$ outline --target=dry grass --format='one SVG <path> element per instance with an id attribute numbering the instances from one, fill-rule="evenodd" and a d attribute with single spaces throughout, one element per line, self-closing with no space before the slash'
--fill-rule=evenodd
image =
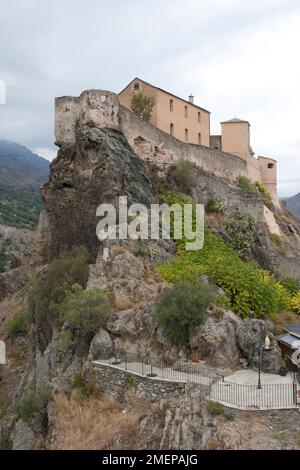
<path id="1" fill-rule="evenodd" d="M 132 448 L 136 445 L 139 426 L 138 426 L 142 411 L 135 407 L 131 410 L 124 410 L 114 399 L 105 397 L 91 397 L 85 400 L 80 399 L 77 393 L 73 393 L 70 399 L 63 395 L 59 395 L 55 397 L 56 413 L 53 420 L 54 428 L 51 447 L 58 450 L 106 450 L 115 448 L 120 449 L 128 449 Z"/>

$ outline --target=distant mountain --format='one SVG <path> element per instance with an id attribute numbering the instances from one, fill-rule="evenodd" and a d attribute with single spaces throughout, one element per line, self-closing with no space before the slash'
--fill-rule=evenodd
<path id="1" fill-rule="evenodd" d="M 290 211 L 298 217 L 300 218 L 300 193 L 298 193 L 298 194 L 290 198 L 286 199 L 287 206 Z"/>
<path id="2" fill-rule="evenodd" d="M 36 227 L 40 212 L 42 208 L 42 200 L 40 192 L 40 186 L 48 180 L 49 172 L 49 161 L 33 153 L 25 147 L 15 142 L 0 139 L 0 224 L 21 228 L 26 228 L 33 229 Z"/>

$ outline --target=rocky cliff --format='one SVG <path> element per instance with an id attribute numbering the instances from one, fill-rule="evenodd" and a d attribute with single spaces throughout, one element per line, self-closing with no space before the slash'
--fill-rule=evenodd
<path id="1" fill-rule="evenodd" d="M 143 174 L 143 166 L 141 161 L 134 153 L 119 130 L 112 128 L 104 128 L 100 129 L 87 125 L 77 131 L 76 142 L 74 146 L 61 146 L 57 157 L 51 165 L 51 172 L 49 181 L 44 187 L 42 192 L 48 214 L 50 230 L 49 251 L 50 259 L 75 245 L 84 245 L 88 247 L 93 255 L 96 255 L 99 243 L 96 237 L 96 208 L 103 203 L 110 203 L 116 205 L 118 196 L 123 195 L 128 196 L 129 203 L 139 202 L 148 206 L 155 201 L 153 190 L 149 181 Z"/>
<path id="2" fill-rule="evenodd" d="M 127 195 L 130 202 L 139 202 L 148 206 L 157 201 L 161 188 L 180 189 L 174 177 L 174 168 L 158 169 L 154 163 L 146 163 L 139 159 L 120 130 L 113 126 L 100 128 L 92 122 L 76 127 L 76 143 L 61 146 L 57 157 L 52 164 L 49 182 L 42 189 L 47 212 L 47 230 L 40 230 L 38 243 L 47 248 L 47 261 L 69 252 L 72 247 L 84 245 L 92 254 L 83 288 L 101 288 L 110 300 L 112 309 L 110 316 L 82 349 L 72 345 L 62 350 L 62 338 L 69 324 L 54 316 L 56 305 L 51 303 L 46 316 L 38 317 L 37 311 L 43 304 L 43 296 L 38 306 L 29 304 L 29 327 L 26 338 L 8 340 L 8 367 L 4 370 L 2 384 L 10 399 L 0 426 L 3 435 L 7 435 L 14 449 L 43 448 L 70 448 L 72 441 L 65 438 L 76 428 L 76 409 L 85 421 L 84 431 L 77 444 L 83 448 L 114 448 L 125 449 L 129 447 L 173 449 L 297 448 L 296 437 L 289 441 L 286 429 L 292 428 L 290 415 L 279 422 L 269 414 L 263 420 L 255 416 L 240 415 L 208 405 L 201 391 L 190 386 L 173 387 L 163 386 L 158 393 L 154 386 L 139 386 L 132 377 L 126 375 L 121 377 L 91 370 L 89 351 L 99 344 L 171 360 L 196 358 L 206 370 L 224 373 L 231 372 L 241 367 L 257 366 L 257 359 L 253 355 L 253 345 L 274 329 L 273 323 L 254 319 L 243 320 L 228 309 L 219 307 L 212 302 L 206 313 L 206 322 L 195 331 L 187 347 L 172 345 L 165 337 L 153 318 L 153 308 L 157 298 L 166 285 L 157 272 L 157 263 L 175 257 L 176 247 L 172 240 L 154 241 L 117 241 L 109 243 L 109 258 L 103 259 L 103 249 L 96 236 L 96 209 L 102 202 L 116 204 L 118 196 Z M 232 182 L 195 169 L 196 183 L 192 194 L 195 201 L 205 203 L 221 194 L 226 203 L 225 216 L 237 209 L 246 213 L 251 212 L 261 231 L 259 241 L 260 254 L 252 254 L 259 259 L 263 251 L 273 250 L 274 257 L 280 248 L 285 259 L 282 246 L 277 247 L 268 232 L 272 224 L 282 230 L 289 256 L 295 260 L 299 233 L 298 225 L 283 212 L 276 210 L 266 217 L 264 198 L 257 194 L 248 197 Z M 55 398 L 50 401 L 38 395 L 39 407 L 29 419 L 17 406 L 31 390 L 37 391 L 47 386 Z M 19 299 L 5 299 L 0 306 L 0 327 L 3 334 L 8 317 L 14 314 L 22 303 L 22 294 Z M 263 370 L 277 372 L 280 362 L 280 353 L 276 343 L 272 338 L 273 354 L 262 358 Z M 30 268 L 40 280 L 45 277 L 49 269 L 44 256 L 35 260 Z M 211 217 L 208 221 L 211 229 L 220 236 L 224 235 L 221 218 Z M 215 285 L 211 285 L 215 298 L 225 293 Z M 95 408 L 101 419 L 101 430 L 95 421 Z M 271 432 L 272 418 L 276 421 L 275 430 L 281 438 Z M 201 278 L 203 285 L 212 283 L 206 275 Z M 62 287 L 51 280 L 60 297 Z M 272 266 L 271 257 L 266 255 L 266 267 Z M 116 430 L 111 432 L 109 422 L 115 422 Z"/>

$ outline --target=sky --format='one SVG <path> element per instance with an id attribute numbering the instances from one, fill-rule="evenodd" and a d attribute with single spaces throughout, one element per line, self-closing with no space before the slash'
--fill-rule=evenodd
<path id="1" fill-rule="evenodd" d="M 56 155 L 57 150 L 54 144 L 54 96 L 79 95 L 84 89 L 97 88 L 119 92 L 136 76 L 184 98 L 192 93 L 195 97 L 195 103 L 211 111 L 212 133 L 220 133 L 220 122 L 236 116 L 251 122 L 251 144 L 256 154 L 277 159 L 279 164 L 279 193 L 282 198 L 300 192 L 300 135 L 298 130 L 300 97 L 300 1 L 294 0 L 134 0 L 0 0 L 0 79 L 6 83 L 6 105 L 0 104 L 0 138 L 15 140 L 50 160 Z"/>

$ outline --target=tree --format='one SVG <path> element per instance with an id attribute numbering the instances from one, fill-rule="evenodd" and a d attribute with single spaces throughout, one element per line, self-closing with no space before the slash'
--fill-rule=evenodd
<path id="1" fill-rule="evenodd" d="M 142 119 L 147 122 L 149 122 L 151 118 L 152 112 L 155 105 L 155 99 L 154 97 L 150 95 L 146 95 L 140 92 L 136 93 L 134 93 L 131 100 L 131 107 L 132 111 L 138 115 Z"/>
<path id="2" fill-rule="evenodd" d="M 76 344 L 88 337 L 92 337 L 100 326 L 104 326 L 110 313 L 110 304 L 106 296 L 101 289 L 93 288 L 84 290 L 80 285 L 74 285 L 71 291 L 67 293 L 67 294 L 59 309 L 60 311 L 62 321 L 65 321 L 69 332 L 71 333 L 71 338 Z"/>
<path id="3" fill-rule="evenodd" d="M 188 281 L 182 281 L 173 287 L 169 287 L 164 290 L 157 302 L 155 310 L 154 317 L 158 324 L 163 329 L 163 333 L 169 341 L 176 344 L 187 345 L 191 336 L 197 327 L 204 321 L 206 308 L 212 299 L 211 293 L 208 286 L 198 283 L 194 284 Z"/>

